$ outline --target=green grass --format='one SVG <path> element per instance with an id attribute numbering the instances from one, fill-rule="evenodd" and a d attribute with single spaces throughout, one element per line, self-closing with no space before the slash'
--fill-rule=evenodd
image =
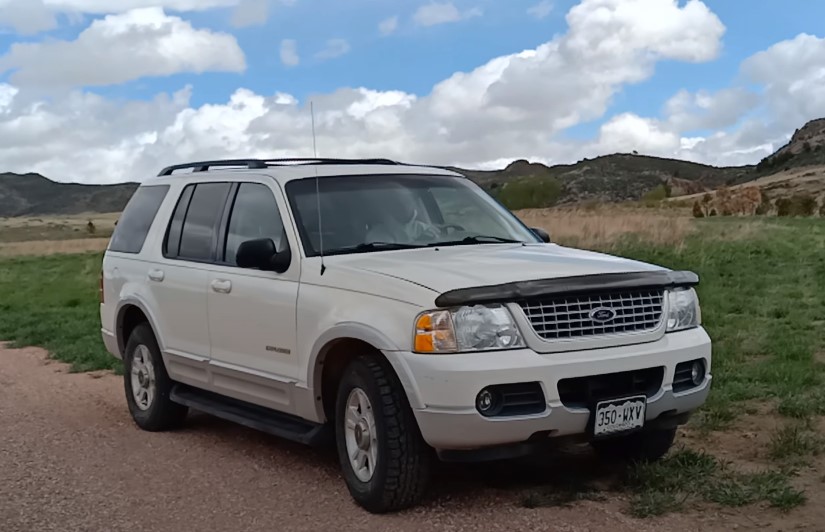
<path id="1" fill-rule="evenodd" d="M 98 299 L 98 281 L 102 256 L 96 253 L 90 254 L 0 259 L 0 339 L 9 341 L 18 346 L 36 345 L 46 348 L 55 358 L 70 363 L 73 371 L 86 371 L 102 369 L 118 369 L 121 363 L 106 352 L 101 340 Z"/>
<path id="2" fill-rule="evenodd" d="M 744 474 L 710 456 L 690 451 L 677 451 L 658 464 L 634 466 L 626 482 L 632 494 L 631 513 L 640 516 L 657 515 L 689 506 L 698 500 L 739 507 L 761 501 L 785 511 L 805 502 L 804 495 L 789 484 L 793 473 L 787 469 L 805 463 L 825 448 L 822 437 L 814 431 L 812 418 L 825 413 L 825 221 L 814 219 L 764 219 L 714 218 L 697 220 L 697 230 L 684 241 L 667 246 L 656 246 L 631 238 L 612 243 L 605 251 L 678 269 L 690 269 L 701 275 L 700 294 L 704 325 L 713 340 L 713 387 L 708 402 L 691 423 L 703 430 L 723 429 L 744 413 L 754 414 L 770 404 L 789 424 L 775 433 L 764 455 L 774 461 L 780 469 Z M 120 362 L 106 353 L 100 338 L 97 293 L 101 254 L 0 259 L 0 338 L 21 345 L 42 345 L 58 359 L 71 363 L 73 370 L 119 369 Z M 523 500 L 525 506 L 563 505 L 600 496 L 587 486 L 574 486 L 566 490 L 534 492 Z"/>
<path id="3" fill-rule="evenodd" d="M 825 448 L 825 442 L 820 435 L 815 432 L 809 423 L 792 422 L 779 429 L 772 437 L 769 450 L 769 455 L 772 459 L 798 465 L 806 463 L 809 457 L 817 455 Z"/>
<path id="4" fill-rule="evenodd" d="M 804 418 L 825 413 L 825 365 L 816 357 L 825 353 L 825 220 L 757 220 L 720 218 L 696 221 L 700 229 L 681 245 L 656 247 L 628 239 L 613 246 L 607 251 L 677 269 L 693 270 L 701 276 L 699 291 L 704 325 L 713 340 L 713 390 L 699 420 L 706 429 L 720 429 L 730 424 L 741 412 L 741 403 L 754 400 L 776 400 L 778 413 L 792 417 Z"/>
<path id="5" fill-rule="evenodd" d="M 740 507 L 763 501 L 783 511 L 787 511 L 806 502 L 804 494 L 790 485 L 791 471 L 765 471 L 753 473 L 739 472 L 708 454 L 685 450 L 679 450 L 660 461 L 650 464 L 638 464 L 630 468 L 626 482 L 633 495 L 630 504 L 629 512 L 636 517 L 650 517 L 681 510 L 700 501 L 709 502 L 731 507 Z"/>

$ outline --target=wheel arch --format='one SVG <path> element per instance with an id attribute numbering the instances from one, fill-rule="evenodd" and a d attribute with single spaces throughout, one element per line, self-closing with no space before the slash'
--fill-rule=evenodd
<path id="1" fill-rule="evenodd" d="M 162 341 L 157 333 L 157 329 L 152 315 L 141 301 L 134 299 L 129 299 L 121 302 L 118 307 L 116 314 L 116 333 L 117 343 L 121 356 L 125 356 L 125 350 L 129 336 L 136 326 L 141 323 L 148 323 L 163 354 L 163 346 Z"/>
<path id="2" fill-rule="evenodd" d="M 318 338 L 313 348 L 308 365 L 309 370 L 308 381 L 313 393 L 317 418 L 322 421 L 327 421 L 333 417 L 335 399 L 340 378 L 348 363 L 355 357 L 371 352 L 385 360 L 398 378 L 401 383 L 410 404 L 413 408 L 419 408 L 418 395 L 411 381 L 408 369 L 401 358 L 397 356 L 398 346 L 384 334 L 366 325 L 352 323 L 339 325 L 329 330 Z"/>

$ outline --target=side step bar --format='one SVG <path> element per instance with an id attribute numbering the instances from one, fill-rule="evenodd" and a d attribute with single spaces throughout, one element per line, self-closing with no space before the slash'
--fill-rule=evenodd
<path id="1" fill-rule="evenodd" d="M 169 396 L 172 401 L 229 421 L 282 438 L 304 444 L 315 446 L 323 446 L 330 441 L 331 435 L 327 425 L 315 423 L 287 414 L 239 400 L 204 391 L 181 384 L 175 384 Z"/>

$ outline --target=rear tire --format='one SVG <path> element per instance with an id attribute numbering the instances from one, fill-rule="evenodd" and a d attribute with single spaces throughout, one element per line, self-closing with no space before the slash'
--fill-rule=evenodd
<path id="1" fill-rule="evenodd" d="M 163 431 L 180 427 L 185 420 L 188 411 L 187 407 L 171 401 L 170 394 L 173 384 L 166 371 L 158 345 L 152 330 L 148 323 L 141 323 L 135 327 L 128 340 L 124 360 L 124 385 L 127 403 L 131 414 L 135 422 L 141 429 L 149 431 Z"/>
<path id="2" fill-rule="evenodd" d="M 337 451 L 344 478 L 351 495 L 363 508 L 373 513 L 383 513 L 396 511 L 413 506 L 419 502 L 426 490 L 430 478 L 432 455 L 420 432 L 400 382 L 385 361 L 376 356 L 360 356 L 352 361 L 345 370 L 337 394 L 335 423 Z"/>
<path id="3" fill-rule="evenodd" d="M 600 457 L 612 461 L 639 462 L 653 462 L 659 460 L 669 451 L 675 440 L 676 428 L 671 429 L 642 431 L 629 435 L 609 439 L 592 441 L 591 445 Z"/>

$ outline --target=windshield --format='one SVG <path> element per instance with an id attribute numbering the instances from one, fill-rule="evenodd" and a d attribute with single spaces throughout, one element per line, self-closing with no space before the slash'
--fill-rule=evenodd
<path id="1" fill-rule="evenodd" d="M 469 179 L 449 176 L 405 175 L 382 175 L 322 177 L 318 181 L 320 195 L 316 197 L 316 179 L 308 178 L 287 183 L 286 191 L 307 256 L 319 256 L 321 247 L 318 208 L 320 202 L 324 254 L 328 255 L 447 245 L 465 245 L 482 243 L 539 242 L 538 238 L 514 216 Z"/>

